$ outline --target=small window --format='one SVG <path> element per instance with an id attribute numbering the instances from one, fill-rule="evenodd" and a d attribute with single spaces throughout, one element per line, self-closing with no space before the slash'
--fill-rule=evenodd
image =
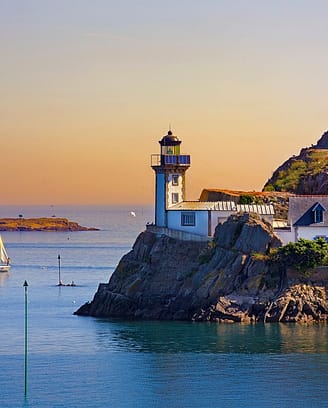
<path id="1" fill-rule="evenodd" d="M 176 174 L 172 175 L 172 185 L 177 186 L 179 185 L 179 175 L 174 175 Z"/>
<path id="2" fill-rule="evenodd" d="M 324 213 L 325 209 L 318 201 L 314 206 L 312 210 L 313 216 L 313 223 L 322 223 L 323 221 Z"/>
<path id="3" fill-rule="evenodd" d="M 319 223 L 323 222 L 323 211 L 321 209 L 317 209 L 313 212 L 314 216 L 314 223 Z"/>
<path id="4" fill-rule="evenodd" d="M 183 212 L 185 213 L 181 213 L 181 225 L 184 226 L 194 226 L 196 225 L 195 212 Z"/>
<path id="5" fill-rule="evenodd" d="M 172 204 L 175 204 L 179 202 L 179 194 L 177 193 L 172 193 Z"/>

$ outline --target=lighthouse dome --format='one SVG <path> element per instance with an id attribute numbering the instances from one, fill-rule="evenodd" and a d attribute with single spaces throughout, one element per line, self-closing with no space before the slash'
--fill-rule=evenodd
<path id="1" fill-rule="evenodd" d="M 172 131 L 170 130 L 169 130 L 167 135 L 163 136 L 163 137 L 159 142 L 161 146 L 173 146 L 180 145 L 181 143 L 177 136 L 173 135 Z"/>

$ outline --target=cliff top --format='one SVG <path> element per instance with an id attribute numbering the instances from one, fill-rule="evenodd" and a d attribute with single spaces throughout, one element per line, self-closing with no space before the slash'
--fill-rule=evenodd
<path id="1" fill-rule="evenodd" d="M 235 190 L 211 188 L 206 188 L 204 189 L 203 189 L 200 197 L 200 201 L 210 201 L 211 195 L 214 197 L 216 193 L 218 197 L 219 196 L 224 194 L 228 195 L 232 197 L 238 197 L 246 195 L 250 195 L 256 197 L 260 197 L 265 198 L 273 196 L 278 197 L 288 197 L 293 194 L 287 192 L 269 191 L 247 191 Z"/>
<path id="2" fill-rule="evenodd" d="M 273 173 L 271 178 L 264 185 L 263 190 L 269 192 L 286 192 L 304 195 L 322 195 L 328 193 L 327 185 L 328 177 L 328 132 L 325 132 L 318 141 L 316 145 L 312 145 L 309 147 L 302 148 L 298 155 L 293 155 L 277 168 Z"/>
<path id="3" fill-rule="evenodd" d="M 328 149 L 328 131 L 324 132 L 320 139 L 318 141 L 316 145 L 312 147 L 314 147 L 320 149 Z"/>

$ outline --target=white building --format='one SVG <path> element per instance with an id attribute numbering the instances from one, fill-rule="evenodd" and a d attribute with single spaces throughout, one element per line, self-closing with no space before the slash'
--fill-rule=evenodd
<path id="1" fill-rule="evenodd" d="M 303 196 L 292 196 L 289 198 L 288 221 L 288 228 L 274 230 L 286 245 L 289 242 L 296 242 L 301 238 L 312 240 L 318 237 L 322 237 L 328 240 L 328 215 L 327 211 L 328 207 L 328 196 L 310 195 L 312 196 L 301 195 Z"/>
<path id="2" fill-rule="evenodd" d="M 190 166 L 190 155 L 180 155 L 180 149 L 181 141 L 169 131 L 160 141 L 160 154 L 153 154 L 151 157 L 151 166 L 155 172 L 155 228 L 160 229 L 166 233 L 181 232 L 179 238 L 191 239 L 197 237 L 201 237 L 206 240 L 213 235 L 217 224 L 224 221 L 232 214 L 242 212 L 251 212 L 259 214 L 271 222 L 273 221 L 274 211 L 273 205 L 237 204 L 232 201 L 204 202 L 202 201 L 185 201 L 186 187 L 185 173 Z"/>

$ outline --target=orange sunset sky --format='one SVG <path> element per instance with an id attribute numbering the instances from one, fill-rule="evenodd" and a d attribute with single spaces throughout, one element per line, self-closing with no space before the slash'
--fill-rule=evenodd
<path id="1" fill-rule="evenodd" d="M 182 153 L 191 154 L 192 165 L 187 174 L 187 199 L 198 199 L 202 188 L 226 188 L 248 190 L 259 190 L 276 167 L 301 148 L 316 142 L 328 127 L 328 30 L 327 25 L 328 1 L 198 0 L 0 0 L 0 41 L 1 45 L 0 86 L 0 122 L 2 185 L 1 204 L 153 204 L 154 174 L 150 167 L 150 154 L 159 152 L 159 141 L 171 125 L 173 131 L 182 141 Z"/>

